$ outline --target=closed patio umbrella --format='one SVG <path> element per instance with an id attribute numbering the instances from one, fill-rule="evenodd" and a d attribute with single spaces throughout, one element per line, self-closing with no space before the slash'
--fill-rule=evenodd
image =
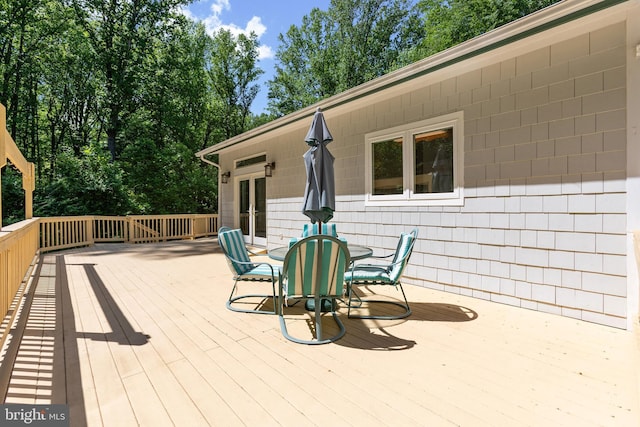
<path id="1" fill-rule="evenodd" d="M 305 140 L 310 147 L 303 157 L 305 163 L 307 175 L 302 212 L 311 219 L 312 224 L 318 222 L 318 234 L 322 234 L 322 224 L 332 219 L 335 208 L 335 199 L 334 158 L 326 146 L 333 138 L 327 126 L 321 109 L 317 108 Z M 323 254 L 323 245 L 318 245 L 317 255 L 317 268 L 316 277 L 320 279 Z M 316 294 L 315 300 L 308 300 L 305 305 L 308 310 L 315 310 L 319 305 L 319 295 Z M 331 303 L 327 301 L 330 305 L 322 307 L 322 311 L 331 311 Z M 315 314 L 318 315 L 318 309 Z"/>
<path id="2" fill-rule="evenodd" d="M 318 231 L 322 231 L 321 224 L 332 219 L 335 208 L 335 199 L 334 158 L 326 146 L 333 138 L 326 124 L 322 111 L 319 107 L 315 113 L 305 140 L 310 147 L 304 155 L 304 159 L 307 175 L 302 212 L 311 219 L 312 224 L 318 222 Z"/>

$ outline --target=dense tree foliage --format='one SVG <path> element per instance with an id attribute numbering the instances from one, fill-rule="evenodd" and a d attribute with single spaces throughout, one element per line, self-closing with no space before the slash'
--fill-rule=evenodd
<path id="1" fill-rule="evenodd" d="M 426 34 L 424 38 L 408 55 L 409 61 L 418 60 L 441 51 L 520 18 L 559 1 L 560 0 L 419 0 L 418 7 L 424 16 Z"/>
<path id="2" fill-rule="evenodd" d="M 241 34 L 235 39 L 229 31 L 221 30 L 213 38 L 209 51 L 207 67 L 216 101 L 215 107 L 219 116 L 224 138 L 229 138 L 240 133 L 245 130 L 250 116 L 250 108 L 260 88 L 255 82 L 263 72 L 255 67 L 258 53 L 255 48 L 257 41 L 255 34 L 250 37 Z"/>
<path id="3" fill-rule="evenodd" d="M 149 58 L 156 52 L 153 48 L 154 42 L 172 30 L 177 18 L 171 13 L 179 5 L 189 3 L 185 0 L 109 0 L 71 0 L 70 2 L 75 12 L 76 20 L 86 35 L 86 40 L 90 46 L 90 59 L 98 74 L 101 92 L 99 99 L 99 118 L 107 136 L 107 145 L 113 161 L 118 154 L 117 139 L 120 132 L 129 115 L 138 108 L 138 100 L 136 96 L 149 72 L 154 70 L 148 68 Z"/>
<path id="4" fill-rule="evenodd" d="M 560 0 L 336 0 L 332 0 L 328 11 L 314 9 L 309 15 L 304 17 L 301 26 L 291 26 L 287 33 L 280 35 L 280 45 L 276 55 L 277 61 L 275 77 L 269 82 L 269 111 L 277 116 L 289 113 L 421 59 L 529 14 Z"/>
<path id="5" fill-rule="evenodd" d="M 25 156 L 36 164 L 37 178 L 34 208 L 35 216 L 95 214 L 214 212 L 217 208 L 217 170 L 195 158 L 194 152 L 244 131 L 260 119 L 251 117 L 250 108 L 258 89 L 255 82 L 261 72 L 257 65 L 258 42 L 255 35 L 235 37 L 227 32 L 207 35 L 202 24 L 196 24 L 178 12 L 177 7 L 189 1 L 181 0 L 0 0 L 0 100 L 7 108 L 7 128 Z M 24 218 L 21 178 L 9 167 L 2 169 L 4 223 Z"/>
<path id="6" fill-rule="evenodd" d="M 280 44 L 276 56 L 278 61 L 274 78 L 269 83 L 269 111 L 275 115 L 283 115 L 380 76 L 398 66 L 398 60 L 402 53 L 423 40 L 424 29 L 415 5 L 409 0 L 332 0 L 328 11 L 313 9 L 309 15 L 304 17 L 301 26 L 291 26 L 287 33 L 280 36 Z"/>
<path id="7" fill-rule="evenodd" d="M 259 90 L 258 43 L 255 34 L 235 36 L 224 29 L 210 36 L 201 25 L 177 11 L 192 0 L 0 0 L 0 102 L 7 107 L 7 129 L 27 159 L 35 163 L 37 180 L 34 207 L 35 216 L 99 214 L 214 212 L 217 207 L 217 170 L 194 157 L 195 152 L 286 114 L 348 89 L 551 4 L 554 0 L 332 0 L 328 10 L 313 9 L 299 25 L 280 35 L 275 76 L 268 84 L 269 112 L 254 116 L 249 110 Z M 24 218 L 22 178 L 9 166 L 2 169 L 3 223 Z"/>

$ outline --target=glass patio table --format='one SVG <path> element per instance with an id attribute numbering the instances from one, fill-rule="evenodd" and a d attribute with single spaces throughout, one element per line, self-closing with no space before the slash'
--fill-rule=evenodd
<path id="1" fill-rule="evenodd" d="M 370 248 L 365 246 L 353 244 L 347 244 L 350 253 L 351 261 L 355 261 L 367 258 L 371 256 L 374 251 Z M 289 247 L 282 246 L 272 249 L 268 251 L 268 256 L 274 260 L 283 261 L 288 251 Z"/>

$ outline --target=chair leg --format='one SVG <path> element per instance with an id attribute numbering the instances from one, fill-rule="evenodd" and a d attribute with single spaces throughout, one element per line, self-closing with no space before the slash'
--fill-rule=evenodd
<path id="1" fill-rule="evenodd" d="M 409 305 L 407 298 L 401 283 L 399 281 L 396 285 L 400 288 L 404 301 L 404 305 L 402 302 L 376 299 L 362 299 L 355 291 L 352 283 L 349 288 L 348 318 L 363 319 L 392 320 L 402 319 L 410 316 L 412 312 Z M 396 306 L 401 308 L 405 311 L 397 315 L 357 315 L 351 314 L 352 302 L 353 295 L 357 300 L 358 305 L 354 308 L 361 308 L 364 303 L 371 304 L 387 304 Z"/>
<path id="2" fill-rule="evenodd" d="M 315 306 L 314 307 L 315 314 L 316 334 L 316 340 L 321 342 L 322 338 L 322 318 L 321 320 L 322 299 L 316 295 L 314 302 Z"/>
<path id="3" fill-rule="evenodd" d="M 225 306 L 230 310 L 236 312 L 248 313 L 261 314 L 277 314 L 276 304 L 275 289 L 275 285 L 272 281 L 272 289 L 273 293 L 272 295 L 258 294 L 248 294 L 236 296 L 233 296 L 236 290 L 237 290 L 238 280 L 236 279 L 230 295 L 228 300 Z M 273 311 L 266 311 L 255 309 L 245 309 L 236 307 L 232 304 L 247 298 L 256 298 L 271 299 L 273 303 L 274 307 Z"/>
<path id="4" fill-rule="evenodd" d="M 296 343 L 312 345 L 326 344 L 336 341 L 344 336 L 346 332 L 346 329 L 334 309 L 331 313 L 336 324 L 339 328 L 339 332 L 335 335 L 327 338 L 322 338 L 322 331 L 321 320 L 322 322 L 321 308 L 322 304 L 321 301 L 315 305 L 315 311 L 316 339 L 306 340 L 291 336 L 288 332 L 284 315 L 284 300 L 280 300 L 278 303 L 278 312 L 282 335 L 288 340 Z M 332 308 L 335 308 L 335 302 L 332 300 Z"/>
<path id="5" fill-rule="evenodd" d="M 348 317 L 352 317 L 350 315 L 350 311 L 352 307 L 359 308 L 362 306 L 362 300 L 358 294 L 356 293 L 351 284 L 348 284 L 348 301 L 347 303 Z M 354 305 L 353 300 L 354 295 L 357 300 L 357 305 Z"/>

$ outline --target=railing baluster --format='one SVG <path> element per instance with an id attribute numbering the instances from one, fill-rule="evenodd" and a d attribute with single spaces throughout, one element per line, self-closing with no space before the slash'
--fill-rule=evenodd
<path id="1" fill-rule="evenodd" d="M 217 214 L 199 214 L 193 215 L 124 216 L 120 217 L 100 216 L 40 218 L 39 235 L 38 242 L 41 250 L 46 251 L 89 245 L 99 242 L 127 242 L 131 243 L 158 242 L 179 239 L 189 239 L 215 235 L 217 230 Z"/>

